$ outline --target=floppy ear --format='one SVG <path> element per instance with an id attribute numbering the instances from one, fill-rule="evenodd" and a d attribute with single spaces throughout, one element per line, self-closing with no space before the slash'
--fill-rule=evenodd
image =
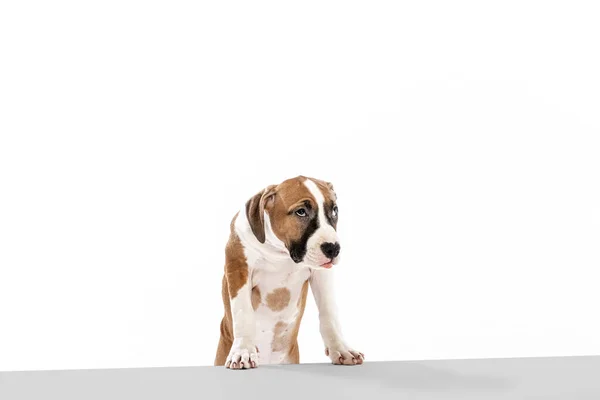
<path id="1" fill-rule="evenodd" d="M 246 206 L 246 214 L 252 231 L 260 243 L 265 243 L 264 215 L 265 207 L 275 194 L 276 185 L 270 185 L 247 201 Z"/>

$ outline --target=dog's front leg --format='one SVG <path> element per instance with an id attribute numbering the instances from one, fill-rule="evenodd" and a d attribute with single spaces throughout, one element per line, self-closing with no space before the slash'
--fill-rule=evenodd
<path id="1" fill-rule="evenodd" d="M 363 363 L 364 355 L 348 346 L 343 338 L 340 325 L 337 314 L 337 308 L 334 297 L 333 290 L 333 276 L 331 270 L 320 270 L 312 270 L 310 285 L 319 312 L 320 328 L 321 335 L 324 342 L 326 355 L 331 359 L 334 364 L 353 365 Z"/>
<path id="2" fill-rule="evenodd" d="M 254 311 L 251 301 L 251 292 L 252 286 L 248 271 L 238 268 L 230 268 L 227 272 L 232 320 L 233 334 L 234 338 L 231 349 L 225 363 L 226 368 L 235 369 L 256 368 L 258 361 L 257 349 L 254 343 L 255 325 Z"/>

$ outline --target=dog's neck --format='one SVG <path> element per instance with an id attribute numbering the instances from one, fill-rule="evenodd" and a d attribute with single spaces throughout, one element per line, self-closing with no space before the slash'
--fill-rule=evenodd
<path id="1" fill-rule="evenodd" d="M 305 267 L 304 263 L 300 263 L 296 264 L 291 258 L 288 250 L 285 245 L 273 232 L 269 216 L 265 211 L 264 217 L 265 243 L 260 243 L 252 231 L 246 214 L 245 207 L 242 207 L 235 222 L 235 231 L 244 245 L 247 261 L 251 268 L 255 268 L 263 266 L 268 266 L 281 268 L 284 267 Z"/>

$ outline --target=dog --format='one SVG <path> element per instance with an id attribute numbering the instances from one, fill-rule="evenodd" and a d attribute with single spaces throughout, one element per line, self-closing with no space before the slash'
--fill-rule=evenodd
<path id="1" fill-rule="evenodd" d="M 277 185 L 270 185 L 249 199 L 234 217 L 230 225 L 230 236 L 225 249 L 225 265 L 222 283 L 222 296 L 225 314 L 220 324 L 220 336 L 214 365 L 233 369 L 250 369 L 262 364 L 296 364 L 300 362 L 297 337 L 310 285 L 318 309 L 321 335 L 324 343 L 326 356 L 336 365 L 358 365 L 364 362 L 364 354 L 347 345 L 342 335 L 332 291 L 332 267 L 339 262 L 340 245 L 337 234 L 338 208 L 336 203 L 337 197 L 331 183 L 298 175 Z"/>

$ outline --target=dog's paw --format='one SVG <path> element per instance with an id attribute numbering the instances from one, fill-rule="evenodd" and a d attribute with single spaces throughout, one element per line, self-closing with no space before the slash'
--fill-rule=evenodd
<path id="1" fill-rule="evenodd" d="M 348 346 L 342 343 L 340 344 L 332 345 L 325 348 L 325 353 L 331 360 L 333 364 L 338 365 L 361 365 L 364 361 L 364 354 L 358 351 L 352 349 Z"/>
<path id="2" fill-rule="evenodd" d="M 254 344 L 242 341 L 237 342 L 237 339 L 233 344 L 229 354 L 226 360 L 225 367 L 229 369 L 245 369 L 256 368 L 258 365 L 258 348 Z"/>

